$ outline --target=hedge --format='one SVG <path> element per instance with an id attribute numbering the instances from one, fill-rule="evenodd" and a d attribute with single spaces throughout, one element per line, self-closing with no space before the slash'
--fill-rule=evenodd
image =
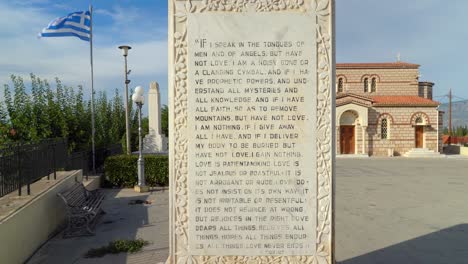
<path id="1" fill-rule="evenodd" d="M 105 160 L 104 168 L 105 178 L 112 186 L 125 187 L 132 187 L 136 185 L 138 181 L 137 171 L 137 164 L 138 156 L 134 155 L 117 155 L 109 157 Z M 169 172 L 168 159 L 168 155 L 144 155 L 145 167 L 145 173 L 146 185 L 151 186 L 167 186 L 169 182 L 168 173 Z"/>

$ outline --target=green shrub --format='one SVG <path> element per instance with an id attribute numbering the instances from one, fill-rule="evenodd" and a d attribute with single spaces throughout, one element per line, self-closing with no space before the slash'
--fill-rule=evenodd
<path id="1" fill-rule="evenodd" d="M 142 239 L 135 240 L 118 240 L 110 242 L 107 246 L 105 246 L 98 248 L 92 248 L 85 254 L 85 258 L 97 258 L 102 257 L 107 254 L 117 254 L 123 252 L 134 253 L 138 252 L 145 246 L 149 244 L 149 242 Z"/>
<path id="2" fill-rule="evenodd" d="M 137 164 L 138 156 L 134 155 L 118 155 L 109 157 L 105 160 L 104 171 L 106 179 L 112 186 L 125 187 L 132 187 L 136 185 L 138 181 L 137 171 Z M 168 155 L 144 155 L 145 167 L 145 174 L 146 184 L 149 186 L 167 186 L 169 182 L 168 174 L 169 172 L 168 159 Z"/>

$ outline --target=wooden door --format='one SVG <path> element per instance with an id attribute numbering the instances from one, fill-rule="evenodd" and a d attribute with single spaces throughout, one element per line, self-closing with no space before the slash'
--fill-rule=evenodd
<path id="1" fill-rule="evenodd" d="M 416 148 L 423 148 L 423 144 L 424 128 L 423 126 L 416 126 L 415 129 L 415 142 Z"/>
<path id="2" fill-rule="evenodd" d="M 355 126 L 351 126 L 347 125 L 349 126 L 340 126 L 340 146 L 341 154 L 355 154 Z"/>

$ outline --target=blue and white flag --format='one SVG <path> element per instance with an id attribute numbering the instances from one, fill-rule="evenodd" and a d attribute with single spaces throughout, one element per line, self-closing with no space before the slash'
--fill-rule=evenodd
<path id="1" fill-rule="evenodd" d="M 71 13 L 64 17 L 60 17 L 55 19 L 49 23 L 47 27 L 43 29 L 41 33 L 39 33 L 39 37 L 62 37 L 75 36 L 81 39 L 86 41 L 90 41 L 91 29 L 91 17 L 89 11 L 80 11 Z"/>

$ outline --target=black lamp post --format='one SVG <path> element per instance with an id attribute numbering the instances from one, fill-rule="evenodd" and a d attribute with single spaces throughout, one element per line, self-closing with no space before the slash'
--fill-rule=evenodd
<path id="1" fill-rule="evenodd" d="M 135 191 L 140 192 L 146 192 L 150 190 L 146 185 L 145 180 L 144 161 L 142 152 L 143 148 L 142 139 L 142 127 L 141 123 L 142 111 L 142 107 L 144 103 L 144 95 L 143 97 L 144 91 L 141 86 L 137 86 L 132 96 L 132 101 L 137 105 L 138 109 L 138 124 L 139 146 L 139 156 L 137 164 L 138 168 L 138 184 L 134 187 Z"/>
<path id="2" fill-rule="evenodd" d="M 131 154 L 130 133 L 129 112 L 128 101 L 128 85 L 130 82 L 129 78 L 128 80 L 128 75 L 130 72 L 127 68 L 127 60 L 128 52 L 131 48 L 130 46 L 122 45 L 124 46 L 119 46 L 119 49 L 121 49 L 124 57 L 125 63 L 125 98 L 124 102 L 125 110 L 126 133 L 126 140 L 127 154 Z"/>

